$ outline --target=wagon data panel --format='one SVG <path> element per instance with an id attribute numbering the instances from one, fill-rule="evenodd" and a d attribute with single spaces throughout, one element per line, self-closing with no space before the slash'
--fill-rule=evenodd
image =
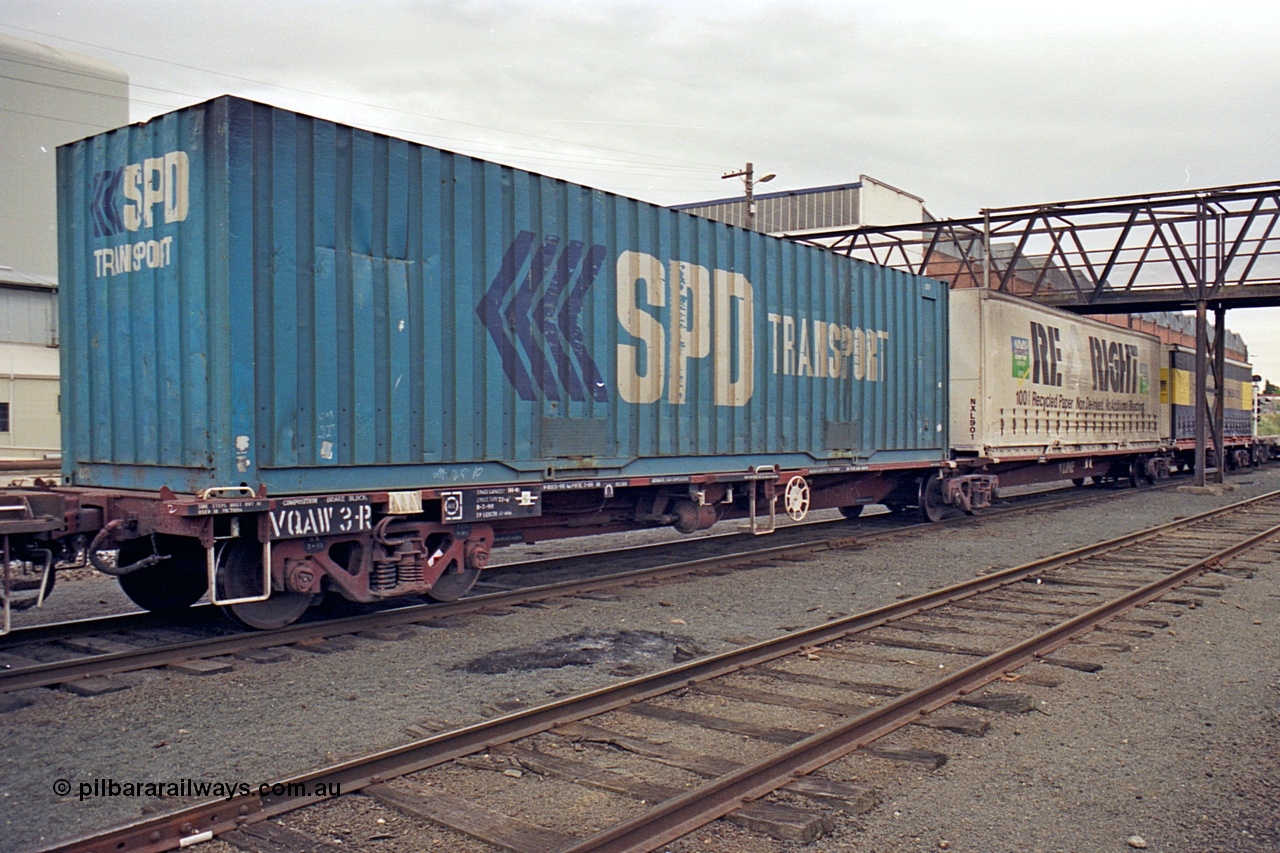
<path id="1" fill-rule="evenodd" d="M 528 485 L 524 486 L 505 486 L 467 490 L 445 491 L 441 493 L 442 505 L 442 520 L 446 523 L 462 523 L 514 518 L 538 517 L 542 514 L 541 486 Z"/>
<path id="2" fill-rule="evenodd" d="M 271 539 L 290 539 L 320 536 L 350 534 L 364 532 L 372 529 L 372 508 L 368 495 L 343 495 L 339 496 L 313 496 L 281 499 L 276 502 L 276 506 L 269 514 Z"/>

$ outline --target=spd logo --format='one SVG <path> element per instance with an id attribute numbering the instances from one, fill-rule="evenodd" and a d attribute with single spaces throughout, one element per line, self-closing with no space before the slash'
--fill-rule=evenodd
<path id="1" fill-rule="evenodd" d="M 124 231 L 135 232 L 144 228 L 152 228 L 159 218 L 166 224 L 184 221 L 189 213 L 189 158 L 186 152 L 179 150 L 114 169 L 98 172 L 93 179 L 90 211 L 96 238 L 109 237 Z"/>

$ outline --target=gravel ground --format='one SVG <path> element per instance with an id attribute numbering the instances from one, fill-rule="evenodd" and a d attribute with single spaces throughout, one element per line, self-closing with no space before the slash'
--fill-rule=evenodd
<path id="1" fill-rule="evenodd" d="M 646 633 L 709 651 L 880 605 L 996 567 L 1007 566 L 1280 487 L 1280 468 L 1235 478 L 1238 491 L 1222 497 L 1133 491 L 1111 500 L 953 529 L 919 532 L 868 547 L 716 577 L 621 591 L 617 600 L 577 600 L 442 621 L 401 641 L 355 640 L 346 651 L 321 655 L 294 649 L 289 662 L 259 665 L 237 662 L 235 672 L 203 678 L 165 671 L 121 675 L 129 690 L 87 699 L 55 690 L 29 691 L 33 705 L 0 716 L 10 743 L 0 778 L 0 849 L 19 850 L 138 817 L 142 808 L 180 806 L 181 800 L 122 796 L 78 797 L 80 786 L 96 779 L 169 783 L 185 779 L 251 784 L 413 738 L 410 725 L 457 725 L 477 720 L 503 702 L 530 704 L 613 681 L 621 664 L 650 670 L 670 663 L 665 650 L 607 656 L 589 665 L 487 674 L 463 669 L 492 650 L 525 647 L 576 634 Z M 1280 578 L 1270 565 L 1251 580 L 1228 579 L 1226 595 L 1173 619 L 1170 630 L 1133 642 L 1128 654 L 1095 649 L 1107 668 L 1094 676 L 1055 669 L 1060 687 L 1034 690 L 1047 713 L 993 718 L 993 730 L 985 739 L 965 739 L 928 732 L 902 732 L 901 743 L 927 743 L 952 759 L 931 774 L 906 765 L 871 767 L 856 757 L 832 772 L 875 777 L 883 804 L 863 818 L 838 820 L 835 833 L 809 850 L 1123 850 L 1136 833 L 1154 850 L 1279 850 L 1277 789 Z M 673 848 L 731 851 L 794 850 L 719 823 Z M 107 602 L 115 582 L 99 579 L 66 584 L 53 595 Z M 361 811 L 401 826 L 386 811 L 366 805 L 330 807 L 337 817 Z M 59 778 L 72 783 L 68 797 L 52 791 Z M 407 849 L 386 838 L 367 849 Z"/>
<path id="2" fill-rule="evenodd" d="M 1060 687 L 1036 691 L 1045 713 L 1022 718 L 996 717 L 985 739 L 956 739 L 947 748 L 951 761 L 933 774 L 902 774 L 885 786 L 882 807 L 814 849 L 877 851 L 1123 851 L 1132 835 L 1140 837 L 1152 851 L 1280 851 L 1280 640 L 1280 572 L 1271 564 L 1249 580 L 1229 578 L 1226 594 L 1194 610 L 1158 604 L 1146 609 L 1169 620 L 1171 627 L 1150 638 L 1133 640 L 1131 653 L 1103 653 L 1104 670 L 1094 675 L 1059 669 Z"/>

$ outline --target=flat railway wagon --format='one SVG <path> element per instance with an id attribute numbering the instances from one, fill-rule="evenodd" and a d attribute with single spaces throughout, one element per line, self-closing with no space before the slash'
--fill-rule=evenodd
<path id="1" fill-rule="evenodd" d="M 767 533 L 780 509 L 796 520 L 815 508 L 914 503 L 948 463 L 947 291 L 940 283 L 577 185 L 228 96 L 60 147 L 58 165 L 64 440 L 62 483 L 5 491 L 0 502 L 5 555 L 32 565 L 47 593 L 56 564 L 81 551 L 147 610 L 185 608 L 206 593 L 246 626 L 285 626 L 330 590 L 360 603 L 422 592 L 446 601 L 466 592 L 499 544 L 656 526 L 692 532 L 733 516 Z"/>

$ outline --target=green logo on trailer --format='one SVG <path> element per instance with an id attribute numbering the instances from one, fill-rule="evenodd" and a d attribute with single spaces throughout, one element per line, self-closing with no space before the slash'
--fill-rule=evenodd
<path id="1" fill-rule="evenodd" d="M 1030 342 L 1028 338 L 1013 336 L 1011 340 L 1012 354 L 1012 377 L 1021 380 L 1029 379 L 1031 373 Z"/>

